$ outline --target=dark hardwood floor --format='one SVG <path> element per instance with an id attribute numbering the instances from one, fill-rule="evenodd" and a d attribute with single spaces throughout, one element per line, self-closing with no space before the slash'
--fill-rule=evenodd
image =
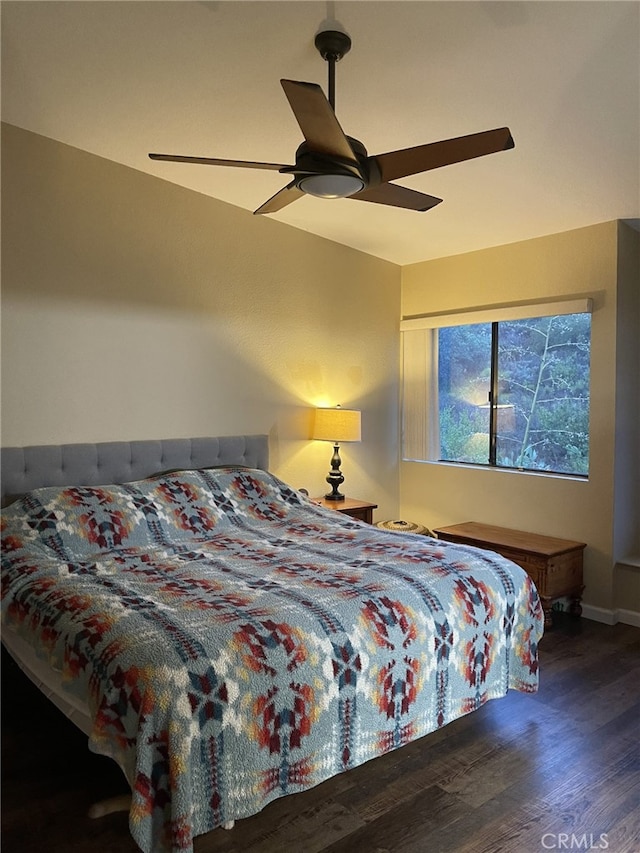
<path id="1" fill-rule="evenodd" d="M 555 627 L 541 642 L 541 690 L 533 697 L 514 692 L 412 744 L 302 793 L 273 802 L 260 814 L 237 823 L 231 832 L 220 829 L 196 839 L 195 853 L 445 853 L 542 853 L 546 850 L 607 850 L 611 853 L 640 853 L 640 628 L 605 625 L 561 615 Z M 88 753 L 86 739 L 25 680 L 10 661 L 3 666 L 2 791 L 2 853 L 135 853 L 138 849 L 130 837 L 124 812 L 93 821 L 85 816 L 89 805 L 99 799 L 127 790 L 119 770 L 111 761 Z"/>

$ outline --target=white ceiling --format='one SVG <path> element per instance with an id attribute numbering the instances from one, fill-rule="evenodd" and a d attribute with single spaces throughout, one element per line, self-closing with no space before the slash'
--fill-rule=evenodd
<path id="1" fill-rule="evenodd" d="M 456 2 L 373 2 L 366 0 L 351 2 L 84 2 L 2 2 L 2 117 L 5 121 L 252 211 L 288 182 L 276 172 L 151 162 L 146 153 L 153 151 L 291 164 L 302 137 L 279 82 L 280 78 L 319 82 L 326 91 L 327 67 L 312 43 L 321 22 L 336 18 L 353 38 L 353 48 L 336 68 L 336 113 L 346 133 L 361 140 L 372 154 L 508 125 L 516 141 L 515 149 L 404 179 L 397 182 L 445 200 L 433 210 L 420 213 L 349 200 L 300 199 L 271 218 L 403 265 L 616 219 L 640 219 L 640 4 L 636 2 L 544 2 Z"/>

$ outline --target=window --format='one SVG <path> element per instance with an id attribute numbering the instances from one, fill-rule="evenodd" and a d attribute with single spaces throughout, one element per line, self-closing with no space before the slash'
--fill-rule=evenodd
<path id="1" fill-rule="evenodd" d="M 403 459 L 434 460 L 584 476 L 589 474 L 589 391 L 591 315 L 588 310 L 574 310 L 588 301 L 496 311 L 498 319 L 489 319 L 490 312 L 463 315 L 433 318 L 418 318 L 403 322 L 404 354 Z M 555 308 L 563 308 L 557 313 L 547 313 Z M 513 313 L 530 315 L 512 318 Z M 478 318 L 484 322 L 469 322 Z"/>

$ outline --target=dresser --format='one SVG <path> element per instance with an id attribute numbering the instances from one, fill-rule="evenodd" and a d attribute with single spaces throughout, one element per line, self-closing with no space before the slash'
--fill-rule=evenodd
<path id="1" fill-rule="evenodd" d="M 543 606 L 546 629 L 552 626 L 552 606 L 555 599 L 566 596 L 571 599 L 571 612 L 577 615 L 581 613 L 581 600 L 583 589 L 583 553 L 586 543 L 535 534 L 474 522 L 473 521 L 435 529 L 434 534 L 446 541 L 470 545 L 497 552 L 523 568 L 536 585 Z"/>

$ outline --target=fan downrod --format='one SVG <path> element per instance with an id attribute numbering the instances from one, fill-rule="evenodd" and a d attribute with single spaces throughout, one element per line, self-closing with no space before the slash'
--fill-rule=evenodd
<path id="1" fill-rule="evenodd" d="M 317 33 L 315 37 L 314 44 L 324 60 L 328 62 L 328 101 L 335 112 L 335 64 L 347 54 L 351 48 L 352 43 L 350 37 L 344 32 L 336 30 L 326 30 Z"/>

